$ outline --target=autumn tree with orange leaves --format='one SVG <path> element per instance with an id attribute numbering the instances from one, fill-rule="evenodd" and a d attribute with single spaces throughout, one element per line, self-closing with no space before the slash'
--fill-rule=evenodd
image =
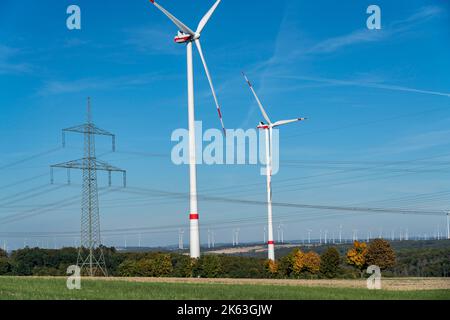
<path id="1" fill-rule="evenodd" d="M 321 263 L 320 256 L 316 253 L 312 251 L 305 253 L 300 250 L 301 249 L 296 248 L 281 262 L 284 274 L 288 276 L 293 274 L 295 277 L 299 277 L 302 275 L 315 275 L 319 272 Z"/>
<path id="2" fill-rule="evenodd" d="M 292 271 L 292 273 L 298 276 L 303 270 L 304 266 L 304 258 L 305 254 L 299 249 L 295 249 L 290 258 L 290 262 L 291 266 L 290 267 Z"/>
<path id="3" fill-rule="evenodd" d="M 276 277 L 278 274 L 279 268 L 279 264 L 275 261 L 269 259 L 265 261 L 264 266 L 267 273 L 272 277 Z"/>
<path id="4" fill-rule="evenodd" d="M 317 252 L 310 251 L 310 252 L 304 254 L 304 270 L 310 273 L 311 274 L 316 274 L 319 272 L 320 268 L 321 259 L 319 254 L 315 253 Z"/>
<path id="5" fill-rule="evenodd" d="M 353 266 L 359 270 L 361 274 L 362 277 L 363 273 L 363 269 L 367 266 L 367 252 L 368 254 L 367 244 L 363 242 L 354 241 L 353 246 L 353 248 L 350 248 L 347 253 L 347 263 Z"/>

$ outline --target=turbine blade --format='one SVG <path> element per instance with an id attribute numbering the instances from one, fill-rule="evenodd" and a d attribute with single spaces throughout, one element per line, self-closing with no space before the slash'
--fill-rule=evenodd
<path id="1" fill-rule="evenodd" d="M 200 21 L 196 31 L 197 33 L 201 33 L 207 23 L 214 12 L 221 1 L 222 0 L 217 0 L 215 3 Z"/>
<path id="2" fill-rule="evenodd" d="M 220 108 L 213 84 L 207 65 L 203 54 L 201 45 L 199 40 L 198 39 L 194 41 L 196 45 L 198 50 L 204 67 L 206 75 L 208 79 L 209 83 L 212 93 L 216 106 L 219 118 L 224 134 L 226 134 L 226 132 L 222 117 L 221 109 Z"/>
<path id="3" fill-rule="evenodd" d="M 195 34 L 192 30 L 175 17 L 161 6 L 153 0 L 148 0 L 153 4 L 169 18 L 180 30 L 187 34 L 194 36 Z"/>
<path id="4" fill-rule="evenodd" d="M 294 119 L 288 120 L 283 120 L 275 122 L 273 125 L 273 127 L 274 127 L 287 124 L 295 122 L 302 121 L 306 120 L 306 118 L 298 118 Z"/>
<path id="5" fill-rule="evenodd" d="M 242 72 L 243 75 L 253 94 L 258 104 L 264 118 L 268 123 L 269 124 L 271 124 L 271 122 L 260 101 L 252 85 L 245 74 Z"/>

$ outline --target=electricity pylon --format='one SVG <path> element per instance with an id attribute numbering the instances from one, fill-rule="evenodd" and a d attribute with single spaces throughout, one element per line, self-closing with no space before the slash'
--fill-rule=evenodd
<path id="1" fill-rule="evenodd" d="M 98 196 L 97 173 L 98 170 L 108 172 L 109 178 L 109 186 L 111 186 L 111 176 L 112 172 L 121 172 L 123 175 L 123 185 L 126 186 L 126 171 L 111 165 L 103 161 L 97 159 L 95 153 L 95 135 L 111 136 L 112 140 L 112 148 L 115 152 L 115 135 L 105 130 L 98 128 L 92 121 L 90 99 L 88 97 L 87 114 L 87 123 L 77 126 L 63 129 L 63 148 L 65 145 L 65 133 L 69 132 L 80 133 L 84 134 L 84 158 L 54 165 L 51 166 L 51 179 L 53 184 L 53 168 L 66 168 L 70 173 L 70 169 L 77 169 L 82 170 L 82 193 L 81 216 L 81 241 L 77 260 L 77 264 L 82 270 L 86 269 L 87 273 L 92 277 L 100 273 L 107 277 L 107 271 L 101 242 L 100 231 L 100 222 Z"/>

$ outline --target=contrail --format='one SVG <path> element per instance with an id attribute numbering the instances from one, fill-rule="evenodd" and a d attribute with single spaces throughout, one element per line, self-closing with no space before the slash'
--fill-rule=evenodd
<path id="1" fill-rule="evenodd" d="M 319 82 L 338 85 L 357 86 L 362 87 L 382 89 L 390 90 L 394 91 L 411 92 L 416 93 L 433 95 L 450 97 L 450 93 L 441 92 L 437 91 L 424 90 L 406 87 L 393 85 L 365 82 L 361 82 L 342 80 L 326 78 L 321 78 L 302 76 L 278 76 L 281 78 L 286 78 L 303 80 Z"/>

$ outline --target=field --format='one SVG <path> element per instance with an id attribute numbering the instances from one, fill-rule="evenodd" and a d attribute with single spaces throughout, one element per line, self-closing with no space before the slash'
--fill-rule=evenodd
<path id="1" fill-rule="evenodd" d="M 35 277 L 0 277 L 0 299 L 8 300 L 13 299 L 37 299 L 41 300 L 76 299 L 131 299 L 135 300 L 148 299 L 167 299 L 171 300 L 182 299 L 202 300 L 207 299 L 217 300 L 278 299 L 350 299 L 354 300 L 365 299 L 441 299 L 450 300 L 450 284 L 449 279 L 390 279 L 383 282 L 386 288 L 382 290 L 369 290 L 364 288 L 365 282 L 361 280 L 279 280 L 207 279 L 161 279 L 139 278 L 82 279 L 82 290 L 67 290 L 65 278 Z"/>

